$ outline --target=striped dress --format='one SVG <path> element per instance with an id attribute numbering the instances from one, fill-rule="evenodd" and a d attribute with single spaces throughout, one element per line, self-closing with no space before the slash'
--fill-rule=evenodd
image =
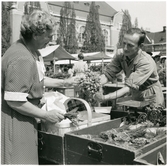
<path id="1" fill-rule="evenodd" d="M 38 164 L 38 152 L 37 129 L 37 123 L 35 119 L 31 117 L 23 115 L 9 107 L 6 101 L 8 100 L 13 101 L 23 101 L 24 96 L 26 96 L 26 99 L 35 105 L 38 105 L 40 100 L 42 97 L 44 91 L 43 87 L 44 81 L 39 81 L 39 77 L 36 60 L 34 58 L 24 45 L 21 40 L 19 40 L 11 46 L 7 51 L 2 58 L 2 86 L 1 91 L 2 89 L 1 98 L 2 103 L 1 114 L 1 164 Z"/>

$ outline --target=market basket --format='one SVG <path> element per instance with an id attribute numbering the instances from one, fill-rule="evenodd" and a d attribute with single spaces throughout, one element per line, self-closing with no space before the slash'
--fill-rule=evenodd
<path id="1" fill-rule="evenodd" d="M 49 133 L 62 136 L 67 132 L 73 131 L 87 127 L 93 125 L 91 124 L 95 125 L 96 123 L 100 123 L 105 121 L 110 120 L 110 115 L 100 114 L 93 112 L 89 104 L 84 100 L 79 98 L 72 97 L 65 100 L 64 104 L 67 111 L 69 108 L 68 103 L 72 101 L 75 102 L 75 107 L 79 107 L 80 106 L 82 110 L 79 112 L 81 121 L 78 122 L 78 125 L 74 125 L 71 121 L 65 121 L 65 123 L 62 123 L 62 122 L 54 124 L 45 122 L 41 122 L 41 130 Z"/>

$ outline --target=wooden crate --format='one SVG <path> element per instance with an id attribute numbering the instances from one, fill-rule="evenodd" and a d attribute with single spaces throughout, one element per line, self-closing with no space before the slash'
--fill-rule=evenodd
<path id="1" fill-rule="evenodd" d="M 45 161 L 45 164 L 63 164 L 65 163 L 64 158 L 65 160 L 64 151 L 64 138 L 63 136 L 53 135 L 49 133 L 45 132 L 39 130 L 38 133 L 38 147 L 39 163 L 43 166 Z"/>
<path id="2" fill-rule="evenodd" d="M 157 147 L 142 155 L 134 159 L 134 160 L 133 164 L 136 165 L 163 165 L 161 164 L 165 165 L 167 164 L 166 161 L 166 151 L 167 143 L 165 143 Z M 161 161 L 162 160 L 158 161 L 158 154 L 159 152 L 162 156 L 164 163 L 160 163 Z"/>
<path id="3" fill-rule="evenodd" d="M 73 130 L 77 130 L 82 128 L 86 128 L 87 126 L 87 120 L 85 122 L 81 122 L 81 123 L 79 127 L 73 127 L 72 130 L 69 128 L 60 128 L 59 130 L 59 134 L 57 135 L 49 133 L 44 131 L 38 130 L 38 137 L 39 155 L 39 159 L 40 159 L 42 166 L 45 159 L 45 163 L 59 164 L 65 164 L 65 159 L 64 144 L 65 146 L 64 139 L 64 134 L 68 132 Z M 98 114 L 94 112 L 92 114 L 91 124 L 92 126 L 98 124 L 103 123 L 106 121 L 110 120 L 110 116 L 108 115 L 102 114 Z M 85 114 L 84 115 L 85 119 L 88 119 L 87 116 L 89 115 Z"/>
<path id="4" fill-rule="evenodd" d="M 119 126 L 121 122 L 121 118 L 111 120 L 107 122 L 94 126 L 68 133 L 65 134 L 65 160 L 66 164 L 88 164 L 86 165 L 93 164 L 121 164 L 119 165 L 126 164 L 132 164 L 134 159 L 142 154 L 143 154 L 166 142 L 166 138 L 165 137 L 160 139 L 134 151 L 113 145 L 96 141 L 86 138 L 79 136 L 85 134 L 98 135 L 100 132 L 108 130 L 119 127 Z"/>

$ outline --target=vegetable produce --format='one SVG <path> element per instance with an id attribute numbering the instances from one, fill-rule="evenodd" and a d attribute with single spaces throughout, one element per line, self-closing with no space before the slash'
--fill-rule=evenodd
<path id="1" fill-rule="evenodd" d="M 76 78 L 78 87 L 79 89 L 79 97 L 85 100 L 90 104 L 92 105 L 90 106 L 95 106 L 97 102 L 98 101 L 94 100 L 93 95 L 94 97 L 95 93 L 99 91 L 100 87 L 100 80 L 98 75 L 93 72 L 89 70 L 87 71 L 86 71 L 84 76 Z"/>

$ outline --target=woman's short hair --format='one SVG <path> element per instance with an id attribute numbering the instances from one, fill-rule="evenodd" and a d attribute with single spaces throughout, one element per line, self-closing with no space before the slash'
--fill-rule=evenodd
<path id="1" fill-rule="evenodd" d="M 32 37 L 32 33 L 33 35 L 35 33 L 39 35 L 45 33 L 46 31 L 54 29 L 56 24 L 55 23 L 53 19 L 50 14 L 45 11 L 38 10 L 34 10 L 31 14 L 27 15 L 24 15 L 22 19 L 20 30 L 22 37 L 26 40 L 30 40 Z"/>
<path id="2" fill-rule="evenodd" d="M 79 59 L 84 59 L 84 57 L 83 53 L 79 53 L 78 56 Z"/>
<path id="3" fill-rule="evenodd" d="M 135 34 L 139 34 L 140 35 L 138 43 L 139 47 L 143 42 L 144 44 L 144 42 L 146 35 L 145 31 L 141 29 L 137 28 L 129 28 L 131 29 L 127 30 L 126 34 L 131 34 L 131 35 Z"/>

